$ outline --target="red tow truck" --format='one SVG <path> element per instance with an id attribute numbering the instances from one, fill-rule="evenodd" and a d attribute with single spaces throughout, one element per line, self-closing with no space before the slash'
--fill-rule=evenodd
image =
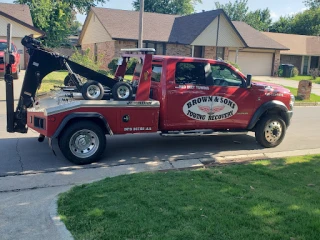
<path id="1" fill-rule="evenodd" d="M 20 55 L 14 43 L 11 43 L 12 54 L 13 54 L 15 58 L 15 62 L 11 65 L 12 67 L 12 72 L 14 80 L 19 78 L 20 68 Z M 7 48 L 7 40 L 3 39 L 0 39 L 0 76 L 4 76 L 5 65 L 4 62 L 4 52 Z"/>
<path id="2" fill-rule="evenodd" d="M 108 78 L 73 62 L 68 59 L 42 47 L 36 40 L 26 36 L 21 43 L 29 50 L 30 58 L 18 106 L 15 112 L 8 110 L 8 131 L 25 133 L 29 127 L 40 133 L 39 142 L 46 137 L 51 141 L 56 139 L 64 156 L 72 162 L 78 164 L 86 164 L 97 161 L 106 148 L 106 135 L 148 133 L 159 133 L 164 136 L 183 136 L 212 134 L 217 132 L 238 133 L 255 132 L 257 142 L 268 148 L 278 146 L 284 138 L 293 113 L 294 97 L 289 90 L 279 86 L 251 81 L 251 75 L 245 76 L 238 70 L 226 62 L 217 60 L 187 57 L 167 56 L 158 56 L 153 54 L 154 49 L 123 49 L 114 80 Z M 35 94 L 40 85 L 43 78 L 50 72 L 67 68 L 73 86 L 62 87 L 59 91 L 47 98 L 35 99 Z M 138 62 L 132 81 L 128 82 L 123 80 L 126 70 L 126 65 L 130 58 L 137 58 Z M 81 80 L 80 75 L 88 79 L 85 83 Z M 8 103 L 12 100 L 7 98 Z"/>

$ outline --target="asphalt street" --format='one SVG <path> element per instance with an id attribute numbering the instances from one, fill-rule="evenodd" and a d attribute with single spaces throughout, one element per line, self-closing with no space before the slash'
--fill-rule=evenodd
<path id="1" fill-rule="evenodd" d="M 247 135 L 227 136 L 174 137 L 162 137 L 157 134 L 145 134 L 114 136 L 107 136 L 107 147 L 102 159 L 98 162 L 94 164 L 79 167 L 71 163 L 64 158 L 55 143 L 55 155 L 49 146 L 47 141 L 40 143 L 37 140 L 38 134 L 32 131 L 27 134 L 12 134 L 6 133 L 6 118 L 4 110 L 4 103 L 0 101 L 0 176 L 4 176 L 22 174 L 30 174 L 41 172 L 63 171 L 69 169 L 89 168 L 107 166 L 123 165 L 153 161 L 174 161 L 184 159 L 211 159 L 218 156 L 239 155 L 245 154 L 264 153 L 306 149 L 320 148 L 319 134 L 320 130 L 320 107 L 295 107 L 292 123 L 282 144 L 276 148 L 269 149 L 265 149 L 256 143 L 253 132 Z"/>

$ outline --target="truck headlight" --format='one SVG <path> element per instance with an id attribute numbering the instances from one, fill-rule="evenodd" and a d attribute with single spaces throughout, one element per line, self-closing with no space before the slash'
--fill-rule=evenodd
<path id="1" fill-rule="evenodd" d="M 293 110 L 293 108 L 295 101 L 295 97 L 292 93 L 290 96 L 291 100 L 290 101 L 290 110 Z"/>

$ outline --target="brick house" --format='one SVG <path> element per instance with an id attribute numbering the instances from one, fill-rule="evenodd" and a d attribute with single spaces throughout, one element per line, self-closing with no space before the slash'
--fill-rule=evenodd
<path id="1" fill-rule="evenodd" d="M 35 37 L 39 37 L 45 34 L 44 32 L 39 29 L 34 27 L 29 8 L 27 5 L 16 4 L 0 3 L 0 39 L 6 39 L 7 31 L 7 23 L 11 23 L 13 28 L 12 33 L 12 39 L 18 50 L 21 55 L 20 66 L 21 69 L 25 69 L 27 64 L 29 55 L 26 54 L 26 50 L 21 43 L 22 38 L 27 35 L 31 35 Z"/>
<path id="2" fill-rule="evenodd" d="M 257 75 L 273 75 L 276 71 L 280 63 L 280 51 L 289 50 L 284 46 L 242 22 L 231 22 L 223 10 L 214 10 L 185 16 L 151 13 L 145 13 L 144 18 L 144 47 L 156 48 L 156 54 L 163 55 L 172 55 L 189 56 L 209 58 L 220 58 L 238 63 L 243 73 Z M 108 64 L 113 58 L 118 57 L 122 48 L 135 48 L 138 44 L 139 12 L 133 11 L 100 8 L 92 7 L 85 21 L 79 40 L 79 44 L 83 50 L 90 48 L 92 54 L 96 59 L 102 56 L 102 60 L 105 64 L 101 67 L 106 68 Z"/>
<path id="3" fill-rule="evenodd" d="M 281 64 L 292 64 L 297 67 L 301 75 L 308 75 L 311 68 L 320 68 L 320 36 L 312 36 L 289 34 L 277 33 L 265 32 L 264 34 L 269 37 L 280 43 L 284 44 L 291 49 L 288 51 L 280 51 L 280 60 Z"/>

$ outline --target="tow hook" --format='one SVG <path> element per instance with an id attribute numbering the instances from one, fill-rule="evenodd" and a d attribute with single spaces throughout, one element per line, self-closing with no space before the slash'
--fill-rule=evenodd
<path id="1" fill-rule="evenodd" d="M 45 138 L 46 137 L 42 134 L 40 134 L 38 138 L 38 142 L 43 142 Z"/>

